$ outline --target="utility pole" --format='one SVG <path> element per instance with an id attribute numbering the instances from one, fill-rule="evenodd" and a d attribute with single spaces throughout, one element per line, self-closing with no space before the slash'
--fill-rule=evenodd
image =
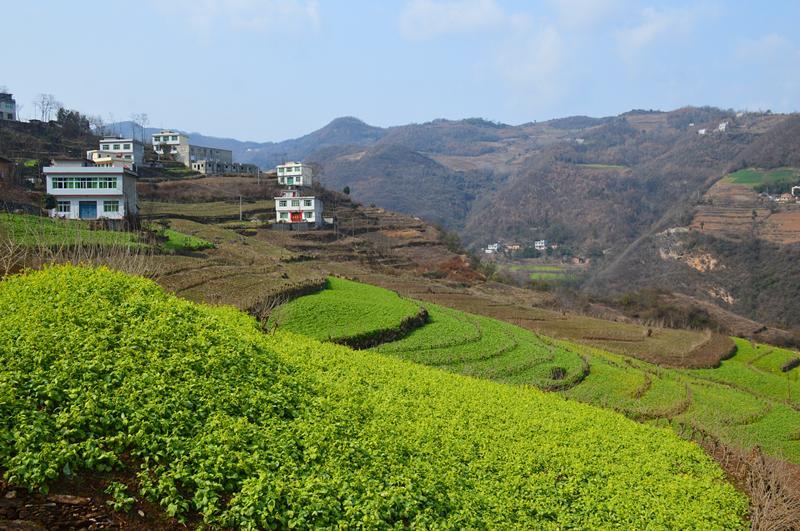
<path id="1" fill-rule="evenodd" d="M 239 201 L 239 219 L 240 223 L 243 219 L 242 206 L 242 197 L 240 194 Z"/>

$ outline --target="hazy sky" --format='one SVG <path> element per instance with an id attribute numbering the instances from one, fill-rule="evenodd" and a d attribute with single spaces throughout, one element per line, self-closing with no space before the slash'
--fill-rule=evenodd
<path id="1" fill-rule="evenodd" d="M 66 106 L 114 120 L 129 119 L 132 113 L 148 113 L 152 127 L 169 127 L 255 141 L 280 140 L 308 133 L 338 116 L 353 115 L 375 125 L 387 126 L 443 118 L 481 117 L 513 124 L 577 114 L 605 116 L 636 108 L 670 109 L 686 105 L 711 105 L 744 109 L 800 110 L 800 2 L 796 0 L 727 1 L 539 0 L 144 0 L 129 2 L 16 0 L 3 3 L 0 85 L 8 87 L 22 106 L 22 119 L 33 117 L 36 93 L 51 93 Z"/>

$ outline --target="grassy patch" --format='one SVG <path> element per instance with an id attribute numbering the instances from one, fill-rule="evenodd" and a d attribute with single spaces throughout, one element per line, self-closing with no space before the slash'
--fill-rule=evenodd
<path id="1" fill-rule="evenodd" d="M 746 168 L 730 174 L 727 177 L 728 182 L 736 184 L 744 184 L 753 187 L 760 185 L 770 185 L 793 182 L 800 179 L 800 170 L 793 168 L 782 168 L 770 170 L 763 170 L 752 168 Z"/>
<path id="2" fill-rule="evenodd" d="M 196 203 L 174 203 L 150 201 L 144 201 L 141 210 L 143 215 L 174 216 L 184 216 L 202 218 L 215 218 L 238 217 L 240 211 L 238 201 L 234 202 L 219 201 Z M 262 200 L 250 202 L 242 202 L 242 209 L 243 215 L 248 216 L 256 213 L 274 210 L 274 200 Z"/>
<path id="3" fill-rule="evenodd" d="M 358 352 L 284 332 L 264 336 L 253 319 L 230 308 L 202 307 L 167 294 L 150 281 L 103 270 L 60 267 L 0 282 L 0 464 L 11 484 L 38 487 L 82 471 L 126 470 L 135 480 L 135 496 L 154 502 L 178 518 L 197 511 L 208 526 L 239 528 L 315 527 L 532 528 L 662 527 L 667 528 L 741 528 L 748 500 L 724 480 L 723 472 L 702 450 L 667 431 L 633 423 L 622 416 L 534 390 L 457 376 L 365 351 Z"/>
<path id="4" fill-rule="evenodd" d="M 131 232 L 107 230 L 93 230 L 90 223 L 82 220 L 67 220 L 23 214 L 0 213 L 0 234 L 5 234 L 22 245 L 29 246 L 57 246 L 88 245 L 134 247 L 143 246 L 137 234 Z"/>
<path id="5" fill-rule="evenodd" d="M 296 299 L 280 307 L 271 320 L 283 328 L 321 340 L 339 341 L 378 333 L 399 327 L 404 321 L 417 315 L 421 309 L 419 305 L 388 290 L 331 276 L 328 281 L 328 288 L 318 293 Z"/>

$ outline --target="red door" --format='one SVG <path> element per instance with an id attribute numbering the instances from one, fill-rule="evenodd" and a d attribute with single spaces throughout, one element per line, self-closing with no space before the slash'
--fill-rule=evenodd
<path id="1" fill-rule="evenodd" d="M 302 220 L 302 212 L 291 212 L 291 221 L 294 222 L 301 222 Z"/>

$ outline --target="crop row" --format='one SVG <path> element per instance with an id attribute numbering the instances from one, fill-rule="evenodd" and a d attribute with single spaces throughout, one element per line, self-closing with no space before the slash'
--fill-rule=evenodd
<path id="1" fill-rule="evenodd" d="M 420 306 L 412 301 L 402 298 L 395 293 L 385 289 L 331 276 L 328 280 L 328 289 L 296 299 L 280 307 L 270 318 L 271 323 L 291 331 L 321 340 L 340 341 L 350 338 L 378 333 L 382 331 L 401 327 L 402 323 L 417 316 L 420 311 Z"/>
<path id="2" fill-rule="evenodd" d="M 788 351 L 778 351 L 736 340 L 738 353 L 715 369 L 667 369 L 650 363 L 589 346 L 552 340 L 511 324 L 486 317 L 468 314 L 425 302 L 431 321 L 400 340 L 377 346 L 378 352 L 462 374 L 501 382 L 562 391 L 565 397 L 617 411 L 637 420 L 674 419 L 677 425 L 691 424 L 735 446 L 759 445 L 763 448 L 780 449 L 780 455 L 800 464 L 800 443 L 795 435 L 800 419 L 800 412 L 784 412 L 779 416 L 774 412 L 798 406 L 800 393 L 795 373 L 782 373 L 776 366 L 794 354 Z"/>

